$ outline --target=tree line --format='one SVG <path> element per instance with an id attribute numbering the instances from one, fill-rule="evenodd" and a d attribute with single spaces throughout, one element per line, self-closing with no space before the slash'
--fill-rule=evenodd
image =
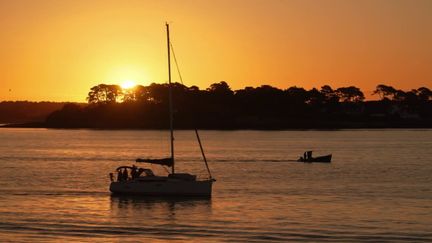
<path id="1" fill-rule="evenodd" d="M 286 90 L 282 90 L 268 85 L 263 85 L 257 88 L 249 87 L 240 90 L 232 91 L 230 87 L 225 81 L 220 81 L 222 82 L 212 84 L 210 87 L 205 90 L 201 90 L 196 86 L 189 87 L 175 82 L 172 87 L 175 92 L 183 93 L 189 95 L 196 93 L 208 94 L 215 93 L 225 94 L 227 98 L 232 95 L 252 93 L 255 91 L 260 92 L 262 91 L 285 92 L 289 95 L 293 94 L 303 96 L 304 100 L 313 96 L 327 96 L 345 102 L 359 102 L 365 99 L 363 92 L 358 88 L 354 86 L 344 87 L 334 90 L 328 85 L 323 86 L 320 91 L 314 88 L 312 90 L 306 91 L 305 89 L 294 86 Z M 147 86 L 138 85 L 133 88 L 124 90 L 118 85 L 114 85 L 100 84 L 91 88 L 86 99 L 91 104 L 126 102 L 132 102 L 136 101 L 145 102 L 152 102 L 159 99 L 165 99 L 167 96 L 168 85 L 152 83 L 151 85 Z"/>
<path id="2" fill-rule="evenodd" d="M 266 84 L 259 87 L 247 87 L 237 90 L 232 90 L 227 82 L 222 81 L 211 85 L 203 91 L 196 86 L 187 86 L 177 83 L 172 84 L 174 107 L 175 128 L 183 129 L 196 128 L 213 129 L 253 129 L 330 128 L 385 127 L 432 127 L 432 90 L 423 87 L 406 92 L 380 83 L 373 92 L 381 98 L 377 101 L 365 101 L 364 93 L 356 86 L 342 87 L 334 89 L 328 85 L 324 85 L 319 89 L 313 88 L 309 90 L 294 86 L 287 89 L 280 89 Z M 45 121 L 47 127 L 123 128 L 164 129 L 168 127 L 168 84 L 153 84 L 146 86 L 139 85 L 131 89 L 123 89 L 117 85 L 100 84 L 91 88 L 88 94 L 88 105 L 68 104 L 61 109 L 50 114 Z"/>
<path id="3" fill-rule="evenodd" d="M 0 101 L 0 124 L 20 123 L 37 122 L 44 122 L 48 115 L 57 110 L 61 109 L 65 104 L 64 102 L 42 102 L 20 101 Z"/>

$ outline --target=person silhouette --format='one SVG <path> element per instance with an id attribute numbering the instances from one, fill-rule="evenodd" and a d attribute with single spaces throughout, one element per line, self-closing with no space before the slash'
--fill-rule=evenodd
<path id="1" fill-rule="evenodd" d="M 123 180 L 126 181 L 128 180 L 128 173 L 127 169 L 124 169 L 123 172 Z"/>
<path id="2" fill-rule="evenodd" d="M 132 179 L 135 179 L 137 176 L 137 167 L 134 165 L 133 164 L 131 171 L 131 175 Z"/>
<path id="3" fill-rule="evenodd" d="M 122 181 L 123 175 L 122 170 L 118 170 L 117 173 L 117 181 Z"/>

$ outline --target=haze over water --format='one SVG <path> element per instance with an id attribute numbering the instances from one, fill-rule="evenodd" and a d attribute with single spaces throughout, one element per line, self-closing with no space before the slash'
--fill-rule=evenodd
<path id="1" fill-rule="evenodd" d="M 0 129 L 0 241 L 71 241 L 104 242 L 158 240 L 172 239 L 201 242 L 224 241 L 244 242 L 301 241 L 372 241 L 408 241 L 432 241 L 432 149 L 432 130 L 352 130 L 330 131 L 203 131 L 201 135 L 213 174 L 216 178 L 211 199 L 177 199 L 112 197 L 109 192 L 109 172 L 122 165 L 131 165 L 135 158 L 148 155 L 156 158 L 169 154 L 168 135 L 167 131 L 102 131 L 80 130 Z M 175 132 L 176 144 L 177 170 L 205 175 L 205 168 L 200 157 L 199 148 L 192 131 Z M 315 150 L 317 154 L 333 153 L 333 162 L 329 164 L 308 164 L 291 162 L 308 149 Z M 164 172 L 153 166 L 154 172 Z"/>

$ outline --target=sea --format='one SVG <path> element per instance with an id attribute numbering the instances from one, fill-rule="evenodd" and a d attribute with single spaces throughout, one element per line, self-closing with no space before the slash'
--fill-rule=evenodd
<path id="1" fill-rule="evenodd" d="M 305 131 L 201 131 L 200 135 L 212 174 L 215 180 L 212 198 L 172 198 L 112 196 L 109 191 L 109 173 L 123 165 L 133 165 L 137 157 L 159 158 L 169 156 L 169 132 L 161 130 L 71 130 L 2 128 L 0 132 L 0 242 L 255 242 L 432 242 L 432 130 L 409 129 Z M 176 171 L 196 174 L 204 178 L 207 174 L 194 131 L 175 131 L 175 149 Z M 306 150 L 313 150 L 315 156 L 333 154 L 331 164 L 295 162 Z M 166 170 L 158 165 L 136 164 L 151 169 L 157 174 L 167 174 Z"/>

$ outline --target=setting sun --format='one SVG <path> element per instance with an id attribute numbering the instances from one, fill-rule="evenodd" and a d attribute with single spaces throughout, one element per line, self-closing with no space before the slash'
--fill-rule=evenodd
<path id="1" fill-rule="evenodd" d="M 122 89 L 130 89 L 136 86 L 136 82 L 129 80 L 125 80 L 127 81 L 123 81 L 120 86 L 121 86 Z"/>

